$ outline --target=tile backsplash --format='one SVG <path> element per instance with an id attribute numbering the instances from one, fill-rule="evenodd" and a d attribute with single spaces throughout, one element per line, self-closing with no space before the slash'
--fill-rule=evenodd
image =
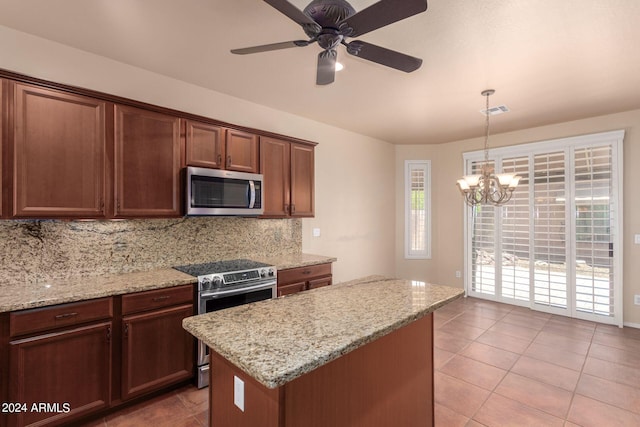
<path id="1" fill-rule="evenodd" d="M 0 284 L 12 284 L 82 276 L 92 276 L 139 271 L 186 264 L 236 258 L 274 256 L 300 253 L 302 244 L 302 224 L 300 219 L 264 219 L 229 217 L 187 217 L 178 219 L 159 219 L 104 221 L 68 221 L 46 220 L 0 221 Z"/>

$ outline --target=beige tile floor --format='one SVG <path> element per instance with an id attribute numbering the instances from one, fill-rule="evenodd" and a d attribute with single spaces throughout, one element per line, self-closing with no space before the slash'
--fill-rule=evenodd
<path id="1" fill-rule="evenodd" d="M 640 426 L 640 329 L 614 327 L 541 313 L 522 308 L 470 298 L 458 300 L 435 313 L 435 410 L 436 426 L 448 427 L 463 426 L 536 426 L 597 427 Z M 186 387 L 110 415 L 94 422 L 90 426 L 151 426 L 156 427 L 207 426 L 207 389 L 198 390 L 194 387 Z"/>

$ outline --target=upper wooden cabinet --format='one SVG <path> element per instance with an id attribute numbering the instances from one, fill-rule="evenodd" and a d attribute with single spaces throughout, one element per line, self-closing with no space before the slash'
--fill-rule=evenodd
<path id="1" fill-rule="evenodd" d="M 226 160 L 225 169 L 242 172 L 257 173 L 259 169 L 259 148 L 257 135 L 232 129 L 226 129 Z"/>
<path id="2" fill-rule="evenodd" d="M 290 215 L 290 184 L 291 180 L 290 167 L 290 142 L 272 138 L 260 137 L 260 171 L 263 175 L 263 203 L 264 211 L 263 215 L 267 217 L 285 217 Z"/>
<path id="3" fill-rule="evenodd" d="M 186 120 L 186 162 L 188 166 L 206 167 L 253 173 L 258 173 L 259 148 L 257 135 L 249 133 L 191 120 Z"/>
<path id="4" fill-rule="evenodd" d="M 7 115 L 6 117 L 7 110 L 6 106 L 7 104 L 5 85 L 6 81 L 0 78 L 0 190 L 0 218 L 5 218 L 6 214 L 4 207 L 5 205 L 5 198 L 8 197 L 7 190 L 8 186 L 6 183 L 8 182 L 8 178 L 4 176 L 4 162 L 3 164 L 6 135 L 6 125 Z"/>
<path id="5" fill-rule="evenodd" d="M 181 187 L 180 171 L 181 167 L 181 156 L 180 119 L 177 117 L 128 106 L 116 105 L 114 114 L 115 126 L 114 144 L 115 148 L 114 170 L 115 176 L 115 196 L 114 217 L 173 217 L 181 215 L 180 203 Z"/>
<path id="6" fill-rule="evenodd" d="M 264 177 L 263 193 L 264 217 L 314 217 L 314 147 L 306 145 L 268 137 L 260 137 L 260 170 Z"/>
<path id="7" fill-rule="evenodd" d="M 186 164 L 189 166 L 206 167 L 219 169 L 224 167 L 226 160 L 225 148 L 226 136 L 225 129 L 219 126 L 204 123 L 190 120 L 186 120 Z"/>
<path id="8" fill-rule="evenodd" d="M 314 147 L 296 143 L 291 143 L 291 215 L 297 217 L 314 217 Z"/>
<path id="9" fill-rule="evenodd" d="M 106 102 L 83 96 L 56 91 L 13 82 L 14 102 L 12 150 L 13 154 L 12 217 L 103 217 L 105 197 L 105 165 L 106 141 L 105 132 Z"/>

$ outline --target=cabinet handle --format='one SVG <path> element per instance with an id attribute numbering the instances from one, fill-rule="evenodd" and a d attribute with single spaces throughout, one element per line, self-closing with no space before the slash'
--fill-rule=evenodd
<path id="1" fill-rule="evenodd" d="M 306 270 L 302 272 L 302 274 L 307 275 L 311 274 L 311 271 L 310 270 Z"/>
<path id="2" fill-rule="evenodd" d="M 229 156 L 231 155 L 227 156 L 227 165 L 225 166 L 230 167 L 231 165 L 231 156 Z"/>
<path id="3" fill-rule="evenodd" d="M 222 164 L 222 155 L 220 154 L 219 153 L 217 157 L 217 162 L 219 168 Z"/>
<path id="4" fill-rule="evenodd" d="M 152 298 L 153 302 L 157 302 L 167 300 L 171 297 L 167 295 L 165 295 L 163 296 L 154 297 L 153 300 Z"/>
<path id="5" fill-rule="evenodd" d="M 291 207 L 291 213 L 294 214 L 295 212 L 295 204 L 292 204 Z"/>
<path id="6" fill-rule="evenodd" d="M 106 333 L 107 342 L 110 342 L 111 340 L 111 326 L 108 326 L 107 329 L 107 335 Z"/>
<path id="7" fill-rule="evenodd" d="M 60 320 L 70 318 L 78 315 L 78 313 L 77 312 L 74 312 L 70 313 L 66 313 L 54 316 L 56 320 Z"/>
<path id="8" fill-rule="evenodd" d="M 128 337 L 129 324 L 127 323 L 125 323 L 124 326 L 124 336 L 127 337 Z"/>
<path id="9" fill-rule="evenodd" d="M 291 211 L 289 210 L 290 208 L 289 204 L 285 204 L 284 207 L 284 211 L 285 213 L 289 213 Z"/>

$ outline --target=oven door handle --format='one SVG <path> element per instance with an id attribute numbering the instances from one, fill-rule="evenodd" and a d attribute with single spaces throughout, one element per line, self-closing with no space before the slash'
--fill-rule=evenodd
<path id="1" fill-rule="evenodd" d="M 267 283 L 263 283 L 248 287 L 244 287 L 239 289 L 234 289 L 222 290 L 210 293 L 204 293 L 200 295 L 200 298 L 213 298 L 233 294 L 242 294 L 251 291 L 266 289 L 272 288 L 278 284 L 274 281 Z"/>

